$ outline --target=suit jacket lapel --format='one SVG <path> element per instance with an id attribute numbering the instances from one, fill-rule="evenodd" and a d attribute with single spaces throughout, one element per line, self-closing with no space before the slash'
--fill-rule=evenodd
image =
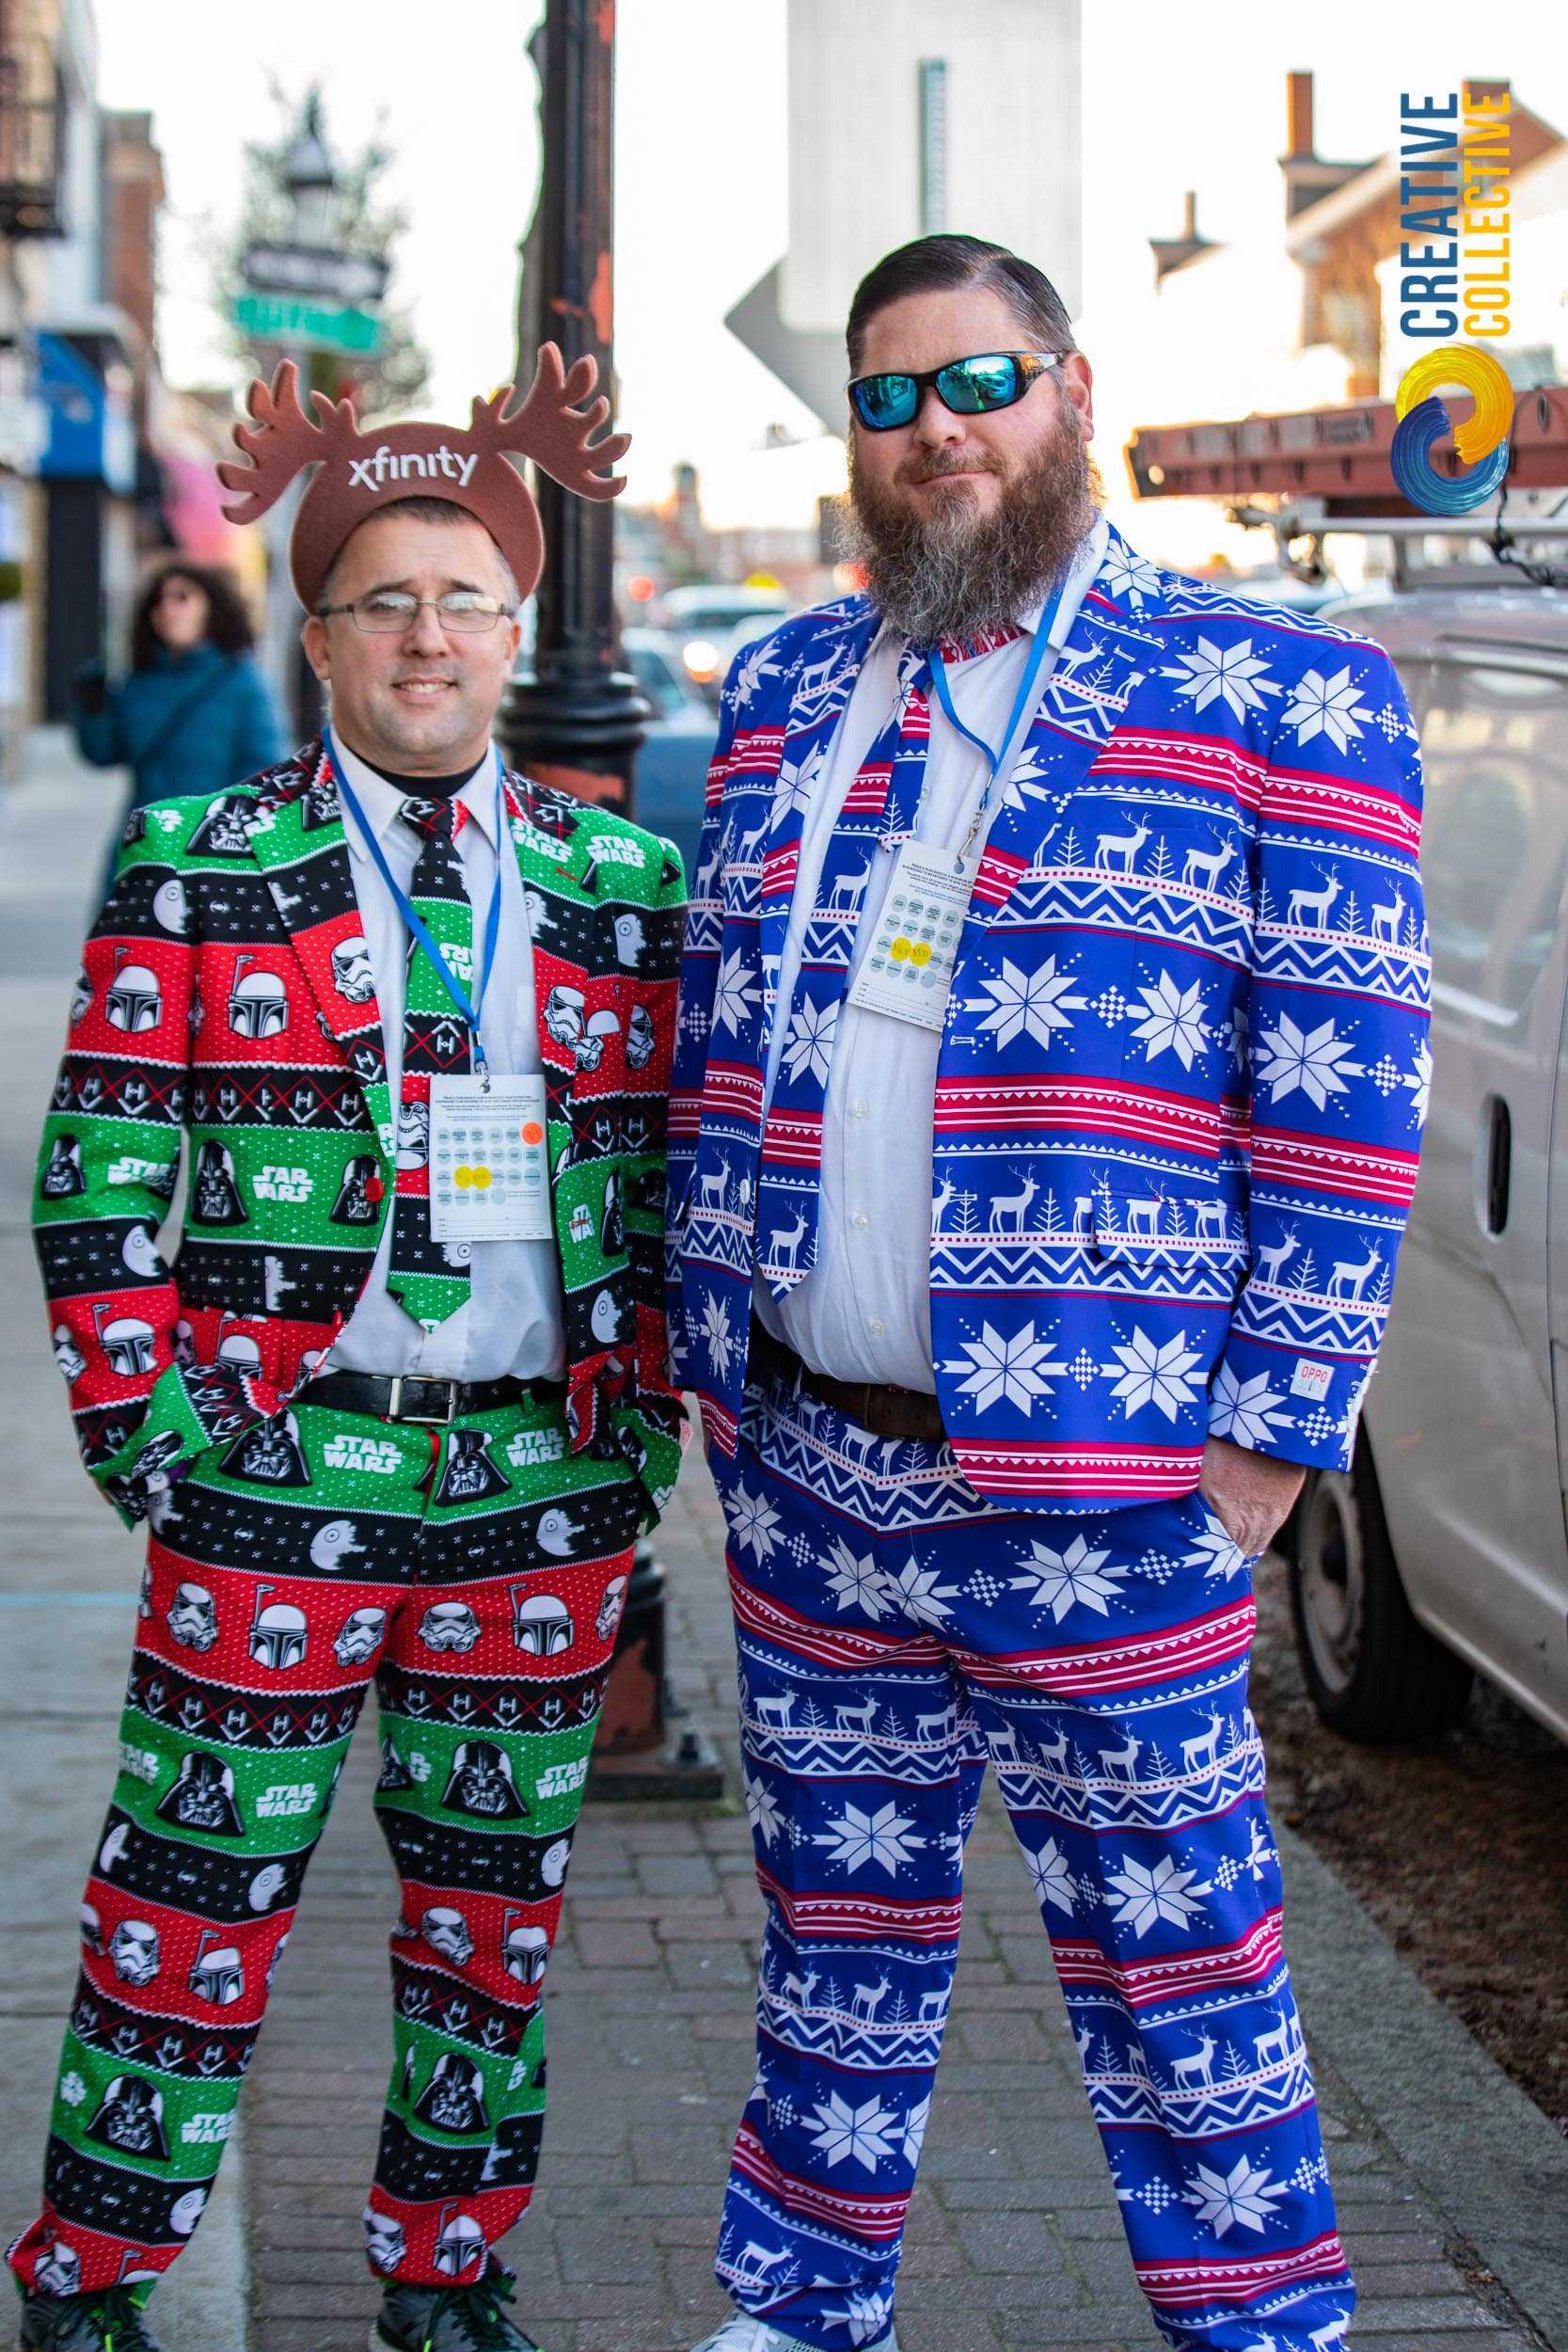
<path id="1" fill-rule="evenodd" d="M 333 951 L 360 933 L 360 918 L 341 807 L 329 763 L 318 739 L 306 746 L 297 758 L 259 799 L 248 825 L 249 844 L 309 984 L 325 1033 L 339 1044 L 361 1086 L 385 1161 L 393 1159 L 394 1141 L 380 1005 L 371 982 L 356 980 L 353 996 L 338 988 Z"/>
<path id="2" fill-rule="evenodd" d="M 821 636 L 795 678 L 782 741 L 766 838 L 760 895 L 760 942 L 765 981 L 779 973 L 798 871 L 799 849 L 809 803 L 827 779 L 833 741 L 879 626 L 875 610 L 863 599 L 828 634 Z M 766 1057 L 768 1041 L 765 1023 L 761 1050 Z"/>
<path id="3" fill-rule="evenodd" d="M 998 784 L 1001 804 L 990 824 L 969 911 L 971 920 L 992 924 L 1030 866 L 1058 831 L 1066 805 L 1093 768 L 1114 732 L 1124 721 L 1132 696 L 1153 675 L 1160 649 L 1158 638 L 1142 626 L 1148 612 L 1161 609 L 1156 574 L 1137 557 L 1112 526 L 1099 570 L 1085 590 L 1010 777 Z M 1116 588 L 1125 595 L 1130 578 L 1135 583 L 1131 612 L 1120 610 Z"/>

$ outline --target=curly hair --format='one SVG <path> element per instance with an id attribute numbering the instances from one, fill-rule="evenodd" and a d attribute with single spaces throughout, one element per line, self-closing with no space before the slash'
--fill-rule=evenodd
<path id="1" fill-rule="evenodd" d="M 229 656 L 249 652 L 254 647 L 255 634 L 249 612 L 237 582 L 227 570 L 176 557 L 161 563 L 144 580 L 134 610 L 131 636 L 132 668 L 137 672 L 154 668 L 162 645 L 151 618 L 166 581 L 172 577 L 192 583 L 207 599 L 208 612 L 205 641 Z"/>

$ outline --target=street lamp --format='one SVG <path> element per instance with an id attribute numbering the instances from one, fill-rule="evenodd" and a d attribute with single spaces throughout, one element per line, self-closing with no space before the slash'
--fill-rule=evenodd
<path id="1" fill-rule="evenodd" d="M 283 157 L 281 178 L 293 208 L 291 230 L 293 244 L 321 248 L 329 244 L 340 182 L 322 125 L 320 91 L 312 89 L 307 97 L 299 128 Z"/>
<path id="2" fill-rule="evenodd" d="M 614 508 L 568 494 L 539 469 L 536 488 L 547 559 L 537 595 L 533 675 L 516 681 L 501 708 L 499 732 L 511 763 L 532 778 L 629 815 L 635 760 L 651 711 L 633 677 L 622 668 L 613 595 Z M 542 25 L 530 45 L 541 81 L 542 174 L 537 210 L 526 242 L 519 314 L 518 381 L 531 379 L 539 341 L 554 339 L 568 364 L 586 352 L 598 361 L 600 388 L 612 398 L 613 11 L 599 0 L 547 0 Z M 714 1799 L 722 1791 L 718 1757 L 693 1727 L 673 1734 L 666 1722 L 665 1571 L 644 1541 L 636 1549 L 587 1790 L 590 1797 Z"/>

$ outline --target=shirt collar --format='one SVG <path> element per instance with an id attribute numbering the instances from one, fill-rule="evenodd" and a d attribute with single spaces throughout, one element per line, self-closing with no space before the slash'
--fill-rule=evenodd
<path id="1" fill-rule="evenodd" d="M 334 736 L 334 746 L 344 773 L 376 839 L 384 845 L 399 818 L 405 794 L 368 765 L 341 739 Z M 494 751 L 488 746 L 483 758 L 456 795 L 491 847 L 495 847 Z M 365 862 L 370 854 L 358 829 L 350 823 L 344 829 L 351 854 Z"/>

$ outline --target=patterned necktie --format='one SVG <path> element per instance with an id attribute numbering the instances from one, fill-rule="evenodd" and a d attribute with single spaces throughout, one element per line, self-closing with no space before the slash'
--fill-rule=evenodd
<path id="1" fill-rule="evenodd" d="M 429 1220 L 429 1104 L 431 1077 L 471 1071 L 470 1033 L 426 954 L 410 932 L 404 1012 L 392 1242 L 387 1286 L 429 1331 L 464 1306 L 470 1294 L 467 1248 L 432 1240 Z M 472 914 L 455 840 L 470 812 L 455 799 L 431 800 L 405 797 L 399 816 L 420 837 L 420 852 L 407 891 L 410 901 L 446 954 L 455 978 L 472 991 Z"/>
<path id="2" fill-rule="evenodd" d="M 851 968 L 862 904 L 883 841 L 891 849 L 913 828 L 922 795 L 929 739 L 932 667 L 930 655 L 909 644 L 899 659 L 897 697 L 886 724 L 871 746 L 847 795 L 831 838 L 784 1022 L 784 1040 L 763 1136 L 758 1179 L 759 1268 L 773 1296 L 782 1298 L 814 1268 L 817 1249 L 823 1113 L 832 1058 Z M 944 640 L 941 650 L 950 669 L 1011 643 L 1022 633 L 1010 624 L 964 644 Z"/>

